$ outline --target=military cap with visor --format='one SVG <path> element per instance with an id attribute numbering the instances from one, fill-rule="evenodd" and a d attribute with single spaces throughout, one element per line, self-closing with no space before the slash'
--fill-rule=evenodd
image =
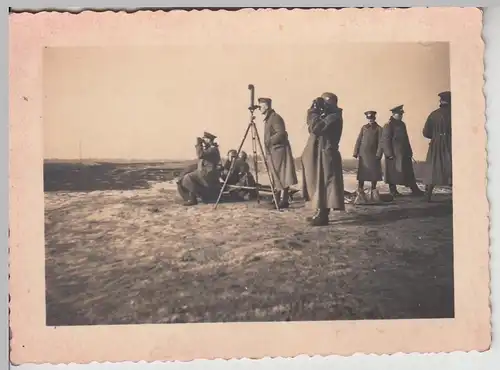
<path id="1" fill-rule="evenodd" d="M 368 118 L 375 118 L 375 117 L 377 113 L 376 111 L 371 110 L 369 111 L 364 112 L 365 116 Z"/>
<path id="2" fill-rule="evenodd" d="M 390 110 L 393 114 L 399 113 L 400 114 L 404 113 L 404 108 L 403 110 L 404 105 L 400 105 L 396 107 L 395 107 Z"/>
<path id="3" fill-rule="evenodd" d="M 269 107 L 272 103 L 272 99 L 270 98 L 265 97 L 262 97 L 258 98 L 258 103 L 264 103 L 268 105 Z"/>
<path id="4" fill-rule="evenodd" d="M 218 137 L 208 132 L 204 132 L 203 137 L 208 139 L 210 140 L 214 140 Z"/>
<path id="5" fill-rule="evenodd" d="M 438 94 L 438 95 L 440 99 L 446 102 L 451 103 L 451 92 L 449 91 L 445 91 Z"/>

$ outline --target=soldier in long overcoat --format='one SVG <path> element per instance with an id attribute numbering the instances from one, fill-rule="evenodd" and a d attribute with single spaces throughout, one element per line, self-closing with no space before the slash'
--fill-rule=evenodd
<path id="1" fill-rule="evenodd" d="M 215 142 L 216 136 L 205 131 L 203 138 L 197 138 L 197 142 L 195 146 L 198 160 L 198 168 L 192 172 L 185 174 L 177 183 L 178 192 L 184 200 L 187 207 L 198 204 L 197 197 L 199 197 L 204 201 L 208 201 L 217 196 L 220 189 L 219 172 L 219 167 L 221 159 L 218 146 Z"/>
<path id="2" fill-rule="evenodd" d="M 275 189 L 281 193 L 279 199 L 279 208 L 289 208 L 289 187 L 298 183 L 295 165 L 291 147 L 283 118 L 272 109 L 272 100 L 269 98 L 259 98 L 258 101 L 261 113 L 264 115 L 264 143 L 266 159 L 273 181 Z"/>
<path id="3" fill-rule="evenodd" d="M 423 193 L 419 188 L 416 182 L 413 166 L 413 153 L 406 126 L 402 119 L 404 113 L 403 104 L 392 109 L 391 108 L 392 116 L 389 121 L 383 128 L 381 142 L 385 158 L 385 181 L 389 186 L 390 191 L 393 196 L 399 196 L 400 194 L 397 190 L 397 185 L 403 185 L 410 188 L 413 195 L 422 195 Z"/>
<path id="4" fill-rule="evenodd" d="M 344 185 L 341 155 L 339 151 L 339 143 L 342 135 L 343 125 L 342 109 L 337 106 L 338 98 L 334 93 L 323 93 L 321 98 L 315 99 L 307 114 L 307 121 L 309 137 L 301 157 L 303 181 L 302 192 L 305 200 L 316 210 L 316 214 L 308 219 L 312 226 L 323 226 L 328 225 L 330 209 L 341 211 L 345 211 L 344 194 Z"/>
<path id="5" fill-rule="evenodd" d="M 368 121 L 361 129 L 355 144 L 353 157 L 358 159 L 357 179 L 358 181 L 358 197 L 365 201 L 364 183 L 367 181 L 371 182 L 370 201 L 379 202 L 380 198 L 377 189 L 377 182 L 382 180 L 382 175 L 381 158 L 383 153 L 383 149 L 381 144 L 382 128 L 376 121 L 376 111 L 368 111 L 364 113 Z"/>
<path id="6" fill-rule="evenodd" d="M 440 102 L 440 107 L 429 115 L 425 123 L 423 130 L 423 137 L 430 139 L 426 162 L 426 169 L 424 177 L 424 182 L 426 185 L 426 197 L 429 202 L 431 199 L 433 190 L 435 186 L 452 186 L 452 148 L 451 107 L 451 94 L 448 90 L 439 94 Z"/>

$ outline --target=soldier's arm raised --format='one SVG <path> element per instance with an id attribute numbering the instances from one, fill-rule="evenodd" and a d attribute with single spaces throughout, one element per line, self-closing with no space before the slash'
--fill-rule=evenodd
<path id="1" fill-rule="evenodd" d="M 199 159 L 203 159 L 204 152 L 203 145 L 203 144 L 198 140 L 195 146 L 196 152 L 196 157 Z"/>
<path id="2" fill-rule="evenodd" d="M 336 122 L 338 118 L 337 114 L 330 114 L 323 118 L 319 114 L 315 112 L 310 112 L 308 115 L 308 122 L 309 132 L 319 136 L 323 135 L 327 131 L 330 126 Z"/>
<path id="3" fill-rule="evenodd" d="M 317 122 L 320 118 L 320 114 L 317 112 L 310 109 L 307 113 L 307 118 L 306 122 L 308 127 L 308 131 L 311 135 L 313 132 L 313 130 L 318 123 Z"/>
<path id="4" fill-rule="evenodd" d="M 196 147 L 197 151 L 197 155 L 199 159 L 204 159 L 208 160 L 212 159 L 217 162 L 220 158 L 218 147 L 214 146 L 205 149 L 202 144 L 197 144 Z"/>

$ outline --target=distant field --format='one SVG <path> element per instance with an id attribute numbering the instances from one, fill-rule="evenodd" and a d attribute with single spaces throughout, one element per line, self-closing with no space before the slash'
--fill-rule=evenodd
<path id="1" fill-rule="evenodd" d="M 103 190 L 122 190 L 145 189 L 149 188 L 151 182 L 159 182 L 170 181 L 180 174 L 183 168 L 193 161 L 184 161 L 163 163 L 159 162 L 151 163 L 121 163 L 99 162 L 82 162 L 78 163 L 70 162 L 52 162 L 44 163 L 44 192 L 63 191 L 72 191 L 83 192 Z"/>
<path id="2" fill-rule="evenodd" d="M 116 161 L 112 162 L 88 160 L 82 161 L 46 160 L 44 164 L 44 192 L 65 191 L 73 191 L 82 192 L 104 190 L 120 190 L 149 189 L 152 183 L 170 181 L 179 175 L 186 166 L 195 162 L 195 160 L 177 161 L 156 161 L 152 162 L 134 161 Z M 357 161 L 353 159 L 345 159 L 343 163 L 343 169 L 345 174 L 354 173 L 357 168 Z M 417 179 L 421 177 L 423 166 L 422 162 L 414 163 L 414 168 Z M 296 159 L 296 167 L 300 170 L 300 159 Z M 260 170 L 264 168 L 261 163 Z"/>

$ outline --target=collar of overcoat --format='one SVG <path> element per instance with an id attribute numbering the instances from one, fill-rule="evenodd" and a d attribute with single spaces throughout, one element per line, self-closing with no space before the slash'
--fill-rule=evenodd
<path id="1" fill-rule="evenodd" d="M 269 110 L 266 114 L 264 118 L 264 121 L 269 121 L 267 120 L 271 117 L 270 116 L 274 114 L 276 112 L 272 109 L 269 109 Z"/>

